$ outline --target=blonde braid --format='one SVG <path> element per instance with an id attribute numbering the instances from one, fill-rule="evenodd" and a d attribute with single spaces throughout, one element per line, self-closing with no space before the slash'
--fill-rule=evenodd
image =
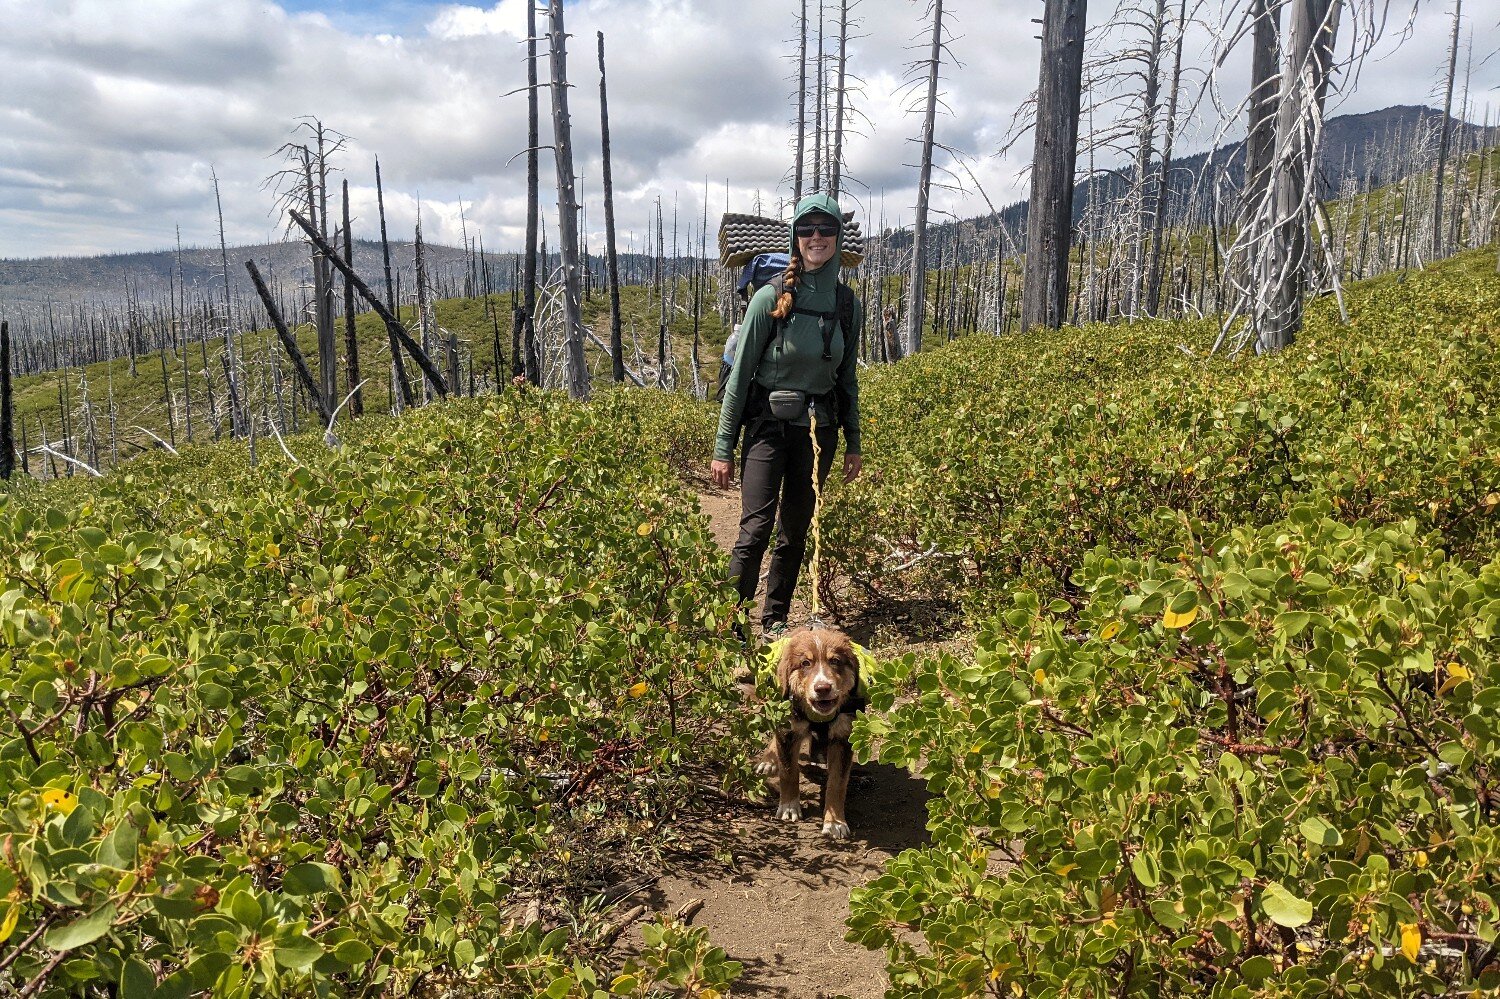
<path id="1" fill-rule="evenodd" d="M 784 320 L 790 317 L 793 308 L 796 290 L 800 282 L 800 276 L 803 264 L 799 253 L 793 253 L 783 279 L 783 290 L 771 312 L 772 317 L 779 320 Z"/>

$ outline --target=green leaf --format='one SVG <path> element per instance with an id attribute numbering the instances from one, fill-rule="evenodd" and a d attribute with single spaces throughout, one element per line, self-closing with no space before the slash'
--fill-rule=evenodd
<path id="1" fill-rule="evenodd" d="M 125 962 L 120 980 L 119 999 L 155 999 L 157 992 L 155 976 L 146 964 L 137 958 L 130 958 Z"/>
<path id="2" fill-rule="evenodd" d="M 1254 982 L 1262 980 L 1275 974 L 1276 969 L 1273 960 L 1263 955 L 1256 955 L 1247 959 L 1240 967 L 1241 973 L 1247 981 Z"/>
<path id="3" fill-rule="evenodd" d="M 1326 847 L 1339 846 L 1342 842 L 1342 837 L 1338 830 L 1320 816 L 1310 816 L 1302 821 L 1299 827 L 1303 836 L 1312 844 Z"/>
<path id="4" fill-rule="evenodd" d="M 299 930 L 288 932 L 284 929 L 277 932 L 274 941 L 274 954 L 276 964 L 290 970 L 304 970 L 317 961 L 324 953 L 322 946 L 315 940 L 307 936 Z"/>
<path id="5" fill-rule="evenodd" d="M 305 896 L 330 891 L 338 886 L 338 874 L 335 868 L 327 864 L 308 862 L 295 865 L 286 871 L 283 880 L 283 889 L 287 894 L 295 896 Z"/>
<path id="6" fill-rule="evenodd" d="M 1150 888 L 1156 887 L 1160 882 L 1160 876 L 1155 855 L 1144 849 L 1137 852 L 1131 859 L 1130 866 L 1133 874 L 1143 887 Z"/>
<path id="7" fill-rule="evenodd" d="M 113 902 L 107 902 L 91 913 L 67 924 L 49 929 L 43 938 L 44 945 L 53 951 L 65 951 L 78 948 L 97 940 L 109 931 L 117 914 L 117 908 Z"/>
<path id="8" fill-rule="evenodd" d="M 454 946 L 454 962 L 461 967 L 473 964 L 477 953 L 475 944 L 470 939 L 461 939 Z"/>
<path id="9" fill-rule="evenodd" d="M 342 964 L 351 966 L 360 964 L 371 959 L 373 955 L 372 949 L 362 941 L 355 939 L 350 939 L 339 943 L 332 951 L 334 958 Z"/>
<path id="10" fill-rule="evenodd" d="M 122 870 L 133 870 L 136 865 L 138 838 L 138 832 L 133 822 L 127 817 L 106 836 L 99 846 L 97 857 L 99 863 Z"/>
<path id="11" fill-rule="evenodd" d="M 1280 883 L 1273 883 L 1266 888 L 1261 897 L 1261 905 L 1267 916 L 1278 925 L 1289 928 L 1296 928 L 1304 925 L 1310 921 L 1314 912 L 1312 903 L 1296 896 Z"/>
<path id="12" fill-rule="evenodd" d="M 1312 619 L 1312 614 L 1304 611 L 1285 611 L 1276 616 L 1275 627 L 1289 638 L 1295 637 L 1306 628 Z"/>

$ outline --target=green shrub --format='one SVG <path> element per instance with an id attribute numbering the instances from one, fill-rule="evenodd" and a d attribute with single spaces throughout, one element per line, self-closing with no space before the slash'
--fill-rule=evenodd
<path id="1" fill-rule="evenodd" d="M 544 393 L 508 393 L 358 425 L 338 452 L 303 439 L 287 443 L 306 463 L 293 465 L 262 440 L 259 469 L 248 468 L 241 448 L 208 449 L 179 463 L 155 459 L 75 491 L 78 508 L 0 505 L 0 801 L 0 966 L 15 984 L 45 977 L 43 996 L 119 982 L 121 995 L 379 994 L 445 985 L 596 995 L 595 941 L 518 925 L 513 909 L 518 893 L 582 889 L 628 867 L 708 765 L 735 774 L 748 720 L 725 726 L 735 606 L 705 522 L 643 443 L 625 402 L 599 412 Z M 651 995 L 668 979 L 695 990 L 720 986 L 738 971 L 698 934 L 667 926 L 616 993 Z"/>
<path id="2" fill-rule="evenodd" d="M 1216 330 L 1212 323 L 1143 323 L 961 339 L 868 376 L 862 396 L 868 473 L 829 504 L 823 550 L 845 587 L 825 592 L 825 603 L 848 610 L 870 600 L 942 597 L 962 603 L 974 621 L 1002 605 L 1015 584 L 1073 598 L 1079 590 L 1071 575 L 1085 553 L 1103 541 L 1122 552 L 1152 552 L 1168 538 L 1152 513 L 1165 506 L 1222 528 L 1275 522 L 1301 501 L 1324 499 L 1345 519 L 1416 520 L 1439 532 L 1454 555 L 1479 555 L 1495 546 L 1500 480 L 1500 368 L 1500 286 L 1490 257 L 1470 256 L 1404 282 L 1375 282 L 1353 295 L 1351 326 L 1334 326 L 1326 303 L 1316 310 L 1300 343 L 1273 357 L 1205 360 L 1177 349 L 1205 350 Z"/>
<path id="3" fill-rule="evenodd" d="M 853 898 L 850 938 L 887 950 L 894 994 L 1069 996 L 1171 995 L 1268 996 L 1440 994 L 1500 986 L 1494 947 L 1500 928 L 1500 561 L 1478 571 L 1451 561 L 1414 520 L 1391 526 L 1339 522 L 1326 504 L 1297 506 L 1284 523 L 1208 536 L 1200 524 L 1168 514 L 1158 529 L 1176 539 L 1152 558 L 1089 553 L 1074 579 L 1087 600 L 1082 610 L 1023 591 L 981 633 L 974 662 L 948 658 L 898 664 L 872 684 L 876 711 L 855 732 L 860 752 L 927 775 L 933 846 L 904 853 Z M 916 697 L 896 701 L 907 684 Z"/>

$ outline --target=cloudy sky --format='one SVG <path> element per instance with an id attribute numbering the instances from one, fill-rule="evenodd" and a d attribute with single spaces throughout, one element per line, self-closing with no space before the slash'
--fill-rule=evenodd
<path id="1" fill-rule="evenodd" d="M 428 239 L 458 244 L 461 209 L 489 249 L 517 249 L 523 236 L 525 159 L 525 97 L 507 94 L 524 84 L 525 0 L 476 5 L 416 0 L 0 0 L 0 258 L 127 251 L 169 247 L 179 224 L 186 244 L 216 242 L 211 173 L 220 179 L 230 243 L 278 239 L 282 229 L 262 181 L 281 165 L 274 153 L 309 114 L 350 138 L 336 161 L 350 182 L 357 234 L 375 234 L 374 157 L 380 156 L 392 235 L 409 236 L 420 206 Z M 568 0 L 570 99 L 577 166 L 593 247 L 602 247 L 596 31 L 605 32 L 618 229 L 641 249 L 658 198 L 687 225 L 707 207 L 712 221 L 723 210 L 774 209 L 789 192 L 791 92 L 797 0 Z M 959 189 L 935 194 L 936 209 L 969 216 L 1023 197 L 1029 142 L 998 156 L 1016 109 L 1036 84 L 1041 0 L 946 0 L 951 57 L 943 75 L 947 113 L 937 124 L 938 140 L 972 157 Z M 926 0 L 859 0 L 848 67 L 859 79 L 853 105 L 864 118 L 847 142 L 848 201 L 874 224 L 910 220 L 916 170 L 909 63 L 922 55 Z M 1356 113 L 1399 103 L 1438 103 L 1453 0 L 1425 0 L 1405 32 L 1411 0 L 1391 0 L 1393 24 L 1335 110 Z M 1472 104 L 1500 106 L 1500 19 L 1491 0 L 1470 0 L 1465 5 L 1465 43 L 1473 43 Z M 1091 22 L 1103 45 L 1119 19 L 1112 0 L 1092 0 Z M 1211 60 L 1208 32 L 1197 32 L 1184 57 L 1189 68 Z M 1191 0 L 1211 26 L 1234 0 Z M 1225 92 L 1232 92 L 1248 53 L 1234 53 L 1227 64 Z M 543 189 L 555 184 L 552 161 L 543 153 Z M 552 141 L 544 93 L 543 143 Z"/>

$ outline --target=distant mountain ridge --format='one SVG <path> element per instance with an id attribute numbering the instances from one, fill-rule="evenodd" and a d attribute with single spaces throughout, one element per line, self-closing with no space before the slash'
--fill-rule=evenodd
<path id="1" fill-rule="evenodd" d="M 36 329 L 51 307 L 62 324 L 74 310 L 120 309 L 132 298 L 148 306 L 166 302 L 178 268 L 175 250 L 89 256 L 0 260 L 0 314 Z M 1320 174 L 1325 196 L 1336 192 L 1343 177 L 1369 178 L 1372 184 L 1390 183 L 1415 170 L 1430 167 L 1430 141 L 1442 112 L 1423 106 L 1400 105 L 1366 113 L 1335 116 L 1325 123 Z M 249 302 L 254 295 L 243 262 L 252 258 L 268 280 L 294 299 L 313 282 L 307 248 L 301 241 L 229 248 L 230 295 L 237 302 Z M 1242 143 L 1236 142 L 1173 161 L 1168 214 L 1179 218 L 1212 196 L 1205 179 L 1219 174 L 1232 187 L 1242 180 Z M 1020 201 L 989 215 L 931 226 L 934 248 L 963 242 L 971 236 L 992 237 L 1004 225 L 1007 255 L 1020 249 L 1011 244 L 1024 238 L 1028 203 Z M 182 250 L 182 283 L 188 299 L 223 299 L 223 271 L 219 247 L 198 247 Z M 466 280 L 483 282 L 471 272 L 473 257 L 460 248 L 428 243 L 428 271 L 439 295 L 464 294 Z M 1116 169 L 1082 180 L 1075 189 L 1074 217 L 1080 220 L 1091 201 L 1120 197 L 1130 186 L 1130 171 Z M 384 288 L 380 244 L 366 240 L 355 241 L 355 268 L 372 287 Z M 414 287 L 414 245 L 407 241 L 391 242 L 393 272 L 404 293 Z M 486 254 L 493 289 L 507 292 L 514 284 L 518 253 Z M 651 273 L 651 258 L 644 254 L 620 254 L 622 282 L 635 283 Z M 1450 119 L 1457 135 L 1466 143 L 1494 143 L 1500 131 Z M 909 246 L 908 231 L 891 231 L 882 236 L 887 247 Z M 598 256 L 591 258 L 591 269 L 600 271 Z"/>
<path id="2" fill-rule="evenodd" d="M 1334 116 L 1325 122 L 1319 160 L 1320 196 L 1333 197 L 1348 176 L 1378 186 L 1400 180 L 1414 171 L 1430 168 L 1440 111 L 1422 105 L 1397 105 L 1371 112 Z M 1180 220 L 1188 212 L 1206 207 L 1213 198 L 1212 186 L 1203 182 L 1209 178 L 1220 179 L 1233 189 L 1243 183 L 1243 141 L 1236 141 L 1211 150 L 1174 158 L 1168 186 L 1168 221 Z M 1024 240 L 1029 202 L 1022 200 L 991 214 L 932 227 L 935 243 L 975 234 L 990 235 L 1004 226 L 1007 256 L 1014 251 L 1009 242 Z M 1103 203 L 1123 196 L 1132 184 L 1133 170 L 1127 167 L 1098 172 L 1095 177 L 1082 179 L 1075 185 L 1073 215 L 1075 223 L 1081 221 L 1091 202 Z M 1486 128 L 1449 116 L 1456 140 L 1488 146 L 1500 140 L 1500 127 Z M 887 233 L 888 246 L 909 245 L 909 233 Z"/>

